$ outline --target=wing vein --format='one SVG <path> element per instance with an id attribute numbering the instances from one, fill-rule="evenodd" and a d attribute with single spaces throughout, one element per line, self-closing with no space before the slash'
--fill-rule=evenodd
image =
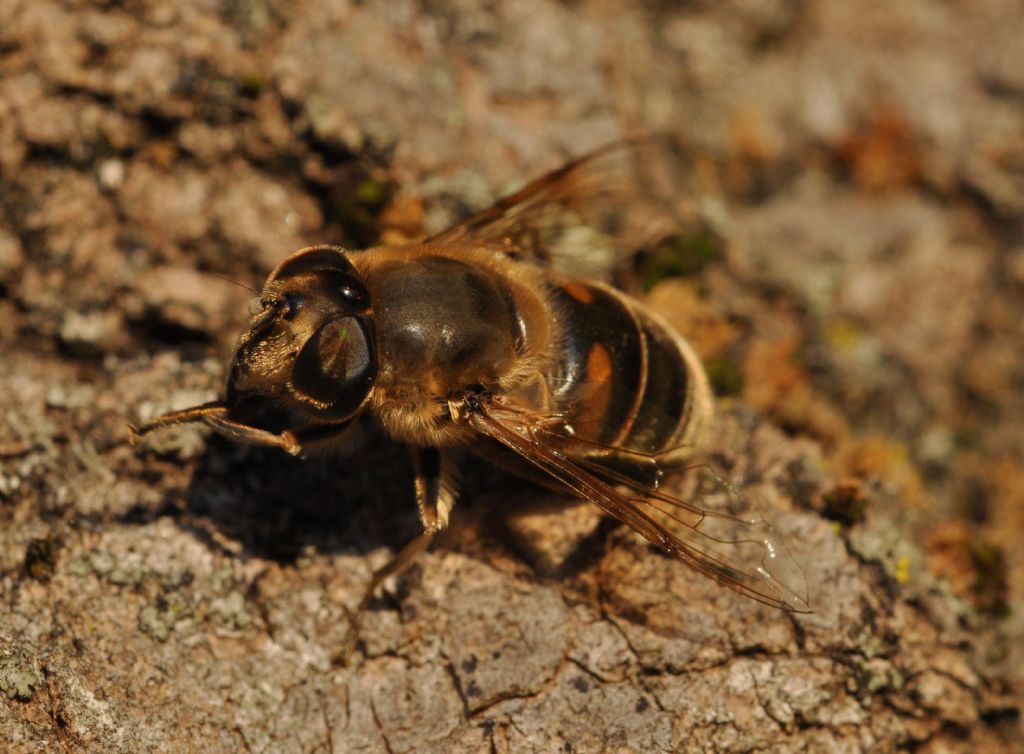
<path id="1" fill-rule="evenodd" d="M 482 401 L 478 409 L 470 412 L 468 420 L 477 432 L 496 441 L 540 469 L 579 496 L 588 500 L 656 545 L 702 574 L 759 602 L 791 612 L 808 612 L 807 599 L 773 574 L 770 561 L 778 557 L 783 546 L 774 542 L 778 535 L 765 519 L 749 520 L 723 513 L 705 510 L 694 504 L 655 490 L 645 489 L 635 480 L 582 458 L 575 458 L 553 444 L 540 441 L 536 435 L 544 429 L 534 425 L 525 411 L 497 405 L 493 401 Z M 711 533 L 701 527 L 712 518 L 740 528 L 740 535 L 732 537 Z M 647 511 L 653 511 L 682 527 L 679 537 Z M 743 555 L 743 547 L 754 554 L 739 562 L 729 554 L 714 550 L 717 545 L 719 549 L 732 548 L 737 556 Z M 692 512 L 696 521 L 688 522 L 679 515 L 682 510 Z M 614 488 L 614 482 L 629 490 L 629 495 Z M 672 507 L 674 511 L 663 510 L 653 500 Z"/>

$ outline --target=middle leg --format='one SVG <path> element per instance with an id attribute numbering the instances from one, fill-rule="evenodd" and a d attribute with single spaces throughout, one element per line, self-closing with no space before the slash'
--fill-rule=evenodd
<path id="1" fill-rule="evenodd" d="M 426 550 L 436 535 L 447 527 L 450 512 L 457 496 L 455 460 L 449 454 L 436 448 L 423 448 L 411 447 L 414 471 L 416 499 L 424 531 L 401 549 L 396 556 L 373 574 L 351 620 L 351 624 L 341 652 L 341 660 L 344 665 L 354 649 L 358 636 L 361 615 L 372 600 L 377 590 L 387 578 L 401 573 L 412 564 L 418 555 Z"/>

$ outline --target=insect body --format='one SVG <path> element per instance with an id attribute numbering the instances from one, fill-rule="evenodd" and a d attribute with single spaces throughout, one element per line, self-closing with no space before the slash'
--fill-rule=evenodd
<path id="1" fill-rule="evenodd" d="M 231 367 L 226 400 L 165 415 L 139 429 L 138 435 L 171 424 L 200 421 L 235 439 L 277 446 L 294 454 L 344 444 L 368 418 L 391 438 L 412 448 L 417 502 L 425 531 L 371 582 L 364 605 L 381 579 L 406 565 L 447 524 L 455 499 L 454 454 L 469 451 L 585 498 L 701 572 L 755 599 L 789 610 L 806 610 L 804 599 L 790 588 L 784 546 L 767 523 L 742 511 L 712 511 L 659 489 L 660 472 L 685 462 L 709 424 L 713 407 L 704 372 L 691 347 L 650 309 L 604 283 L 575 279 L 559 272 L 566 239 L 587 223 L 601 227 L 609 200 L 644 188 L 636 179 L 624 180 L 618 165 L 634 155 L 633 145 L 620 143 L 573 162 L 478 215 L 425 242 L 352 252 L 333 246 L 315 246 L 293 253 L 271 273 L 260 296 L 258 312 L 240 341 Z M 612 237 L 623 240 L 625 224 L 617 221 Z"/>

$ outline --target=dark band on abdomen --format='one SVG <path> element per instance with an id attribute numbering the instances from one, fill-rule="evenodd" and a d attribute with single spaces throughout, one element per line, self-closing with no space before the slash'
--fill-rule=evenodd
<path id="1" fill-rule="evenodd" d="M 564 328 L 560 363 L 551 385 L 556 404 L 570 413 L 570 421 L 578 437 L 606 444 L 646 452 L 655 452 L 674 447 L 688 419 L 690 384 L 689 368 L 675 335 L 626 297 L 602 286 L 572 282 L 553 288 L 553 299 Z"/>
<path id="2" fill-rule="evenodd" d="M 637 312 L 646 339 L 648 356 L 645 391 L 630 433 L 624 443 L 627 447 L 637 450 L 663 450 L 673 446 L 683 426 L 688 419 L 690 378 L 689 367 L 680 351 L 675 337 L 659 323 Z"/>

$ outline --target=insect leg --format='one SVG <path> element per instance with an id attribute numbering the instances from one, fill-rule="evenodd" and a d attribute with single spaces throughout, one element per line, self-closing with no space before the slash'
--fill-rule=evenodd
<path id="1" fill-rule="evenodd" d="M 435 533 L 447 528 L 449 516 L 456 497 L 456 465 L 448 453 L 432 447 L 422 448 L 411 448 L 415 479 L 416 500 L 425 531 Z"/>
<path id="2" fill-rule="evenodd" d="M 341 663 L 345 665 L 357 642 L 361 615 L 372 600 L 377 590 L 387 578 L 401 573 L 427 548 L 438 533 L 447 527 L 449 515 L 455 500 L 454 461 L 449 455 L 435 448 L 423 448 L 411 447 L 414 469 L 416 498 L 424 531 L 409 543 L 390 561 L 374 573 L 351 619 L 350 627 L 344 641 L 340 655 Z"/>
<path id="3" fill-rule="evenodd" d="M 426 549 L 436 535 L 437 531 L 425 531 L 403 547 L 401 551 L 390 561 L 386 565 L 374 572 L 372 577 L 357 608 L 357 618 L 370 603 L 376 591 L 387 578 L 399 574 L 412 564 L 416 557 Z"/>
<path id="4" fill-rule="evenodd" d="M 141 437 L 152 432 L 166 427 L 180 424 L 200 422 L 208 415 L 227 413 L 227 409 L 224 403 L 218 401 L 200 405 L 177 411 L 167 413 L 151 421 L 145 423 L 138 427 L 129 423 L 129 430 L 133 444 Z"/>
<path id="5" fill-rule="evenodd" d="M 372 599 L 376 590 L 384 580 L 405 570 L 413 561 L 417 555 L 426 549 L 436 534 L 447 527 L 449 514 L 455 500 L 452 459 L 445 453 L 435 448 L 415 448 L 411 448 L 414 468 L 416 496 L 424 532 L 408 544 L 386 565 L 374 573 L 359 606 L 359 610 L 364 609 Z"/>
<path id="6" fill-rule="evenodd" d="M 226 415 L 208 415 L 203 417 L 203 421 L 219 434 L 235 440 L 255 444 L 281 448 L 292 455 L 298 455 L 303 448 L 292 431 L 286 431 L 278 434 L 237 422 L 228 418 Z"/>
<path id="7" fill-rule="evenodd" d="M 162 428 L 179 424 L 199 422 L 206 424 L 220 434 L 235 440 L 280 448 L 293 455 L 299 454 L 301 446 L 294 433 L 288 431 L 278 434 L 240 423 L 228 418 L 228 407 L 219 401 L 193 407 L 179 411 L 167 413 L 139 427 L 128 425 L 133 443 L 146 434 Z"/>

